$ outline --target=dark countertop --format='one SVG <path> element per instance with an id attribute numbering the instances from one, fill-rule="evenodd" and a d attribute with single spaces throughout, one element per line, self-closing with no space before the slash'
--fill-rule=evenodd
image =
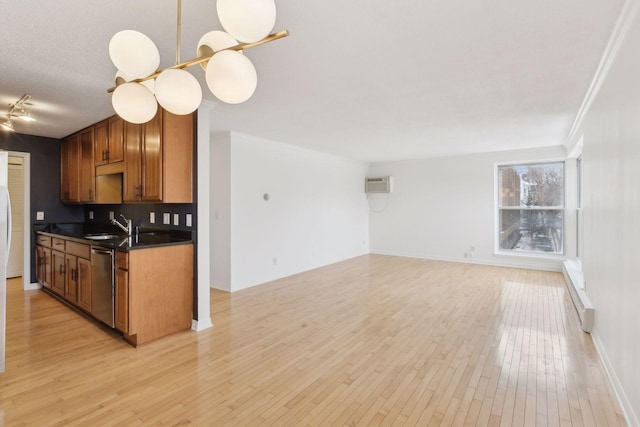
<path id="1" fill-rule="evenodd" d="M 138 233 L 129 237 L 116 227 L 110 224 L 80 223 L 54 223 L 35 226 L 34 230 L 37 234 L 48 235 L 54 237 L 59 236 L 83 243 L 87 243 L 96 246 L 125 251 L 163 246 L 193 243 L 192 232 L 188 231 L 146 228 L 140 227 Z M 104 240 L 95 240 L 87 239 L 83 236 L 94 234 L 100 234 L 106 233 L 118 236 L 116 238 Z"/>

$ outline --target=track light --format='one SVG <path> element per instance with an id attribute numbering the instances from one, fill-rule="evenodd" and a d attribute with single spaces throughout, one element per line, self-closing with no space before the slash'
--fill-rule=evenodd
<path id="1" fill-rule="evenodd" d="M 165 110 L 178 115 L 189 114 L 197 109 L 202 99 L 202 90 L 196 78 L 184 69 L 199 64 L 205 70 L 207 86 L 216 97 L 224 102 L 234 104 L 244 102 L 252 96 L 257 86 L 257 73 L 251 61 L 242 54 L 243 50 L 288 36 L 287 30 L 271 34 L 276 18 L 275 0 L 217 0 L 217 11 L 220 22 L 226 31 L 212 31 L 204 35 L 197 45 L 197 58 L 180 63 L 181 0 L 178 1 L 176 51 L 176 65 L 163 70 L 157 70 L 160 62 L 159 52 L 152 40 L 142 33 L 132 30 L 120 31 L 113 36 L 109 45 L 109 54 L 118 71 L 116 75 L 116 86 L 108 90 L 112 94 L 112 104 L 117 114 L 130 123 L 144 123 L 155 117 L 158 102 Z"/>
<path id="2" fill-rule="evenodd" d="M 13 123 L 13 119 L 19 119 L 25 121 L 35 121 L 35 118 L 32 117 L 29 112 L 25 110 L 25 105 L 32 105 L 26 102 L 32 97 L 25 93 L 19 100 L 12 104 L 9 104 L 9 109 L 6 115 L 8 120 L 0 125 L 3 129 L 9 131 L 15 131 Z"/>
<path id="3" fill-rule="evenodd" d="M 0 124 L 0 125 L 3 129 L 4 130 L 13 132 L 15 130 L 13 126 L 13 124 L 10 118 L 5 122 Z"/>

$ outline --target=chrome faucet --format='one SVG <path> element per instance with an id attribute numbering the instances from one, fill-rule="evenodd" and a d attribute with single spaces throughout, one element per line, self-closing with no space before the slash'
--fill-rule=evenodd
<path id="1" fill-rule="evenodd" d="M 122 225 L 116 218 L 112 219 L 111 222 L 114 226 L 115 225 L 127 233 L 128 237 L 132 235 L 133 228 L 131 219 L 127 219 L 123 214 L 120 214 L 120 215 L 126 223 L 126 226 Z"/>

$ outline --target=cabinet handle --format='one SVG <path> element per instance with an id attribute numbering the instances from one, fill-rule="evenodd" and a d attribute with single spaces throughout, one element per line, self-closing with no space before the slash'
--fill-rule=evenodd
<path id="1" fill-rule="evenodd" d="M 109 161 L 110 153 L 108 149 L 105 152 L 105 160 L 108 161 Z"/>
<path id="2" fill-rule="evenodd" d="M 63 264 L 59 264 L 59 274 L 62 275 L 65 273 L 65 265 Z"/>
<path id="3" fill-rule="evenodd" d="M 93 201 L 93 190 L 91 189 L 89 189 L 89 200 L 92 201 Z"/>

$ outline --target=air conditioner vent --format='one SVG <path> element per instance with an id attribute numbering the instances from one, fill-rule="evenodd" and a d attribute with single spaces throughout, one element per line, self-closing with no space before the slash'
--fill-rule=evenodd
<path id="1" fill-rule="evenodd" d="M 385 177 L 367 177 L 365 180 L 365 193 L 389 193 L 393 191 L 393 179 L 390 175 Z"/>

